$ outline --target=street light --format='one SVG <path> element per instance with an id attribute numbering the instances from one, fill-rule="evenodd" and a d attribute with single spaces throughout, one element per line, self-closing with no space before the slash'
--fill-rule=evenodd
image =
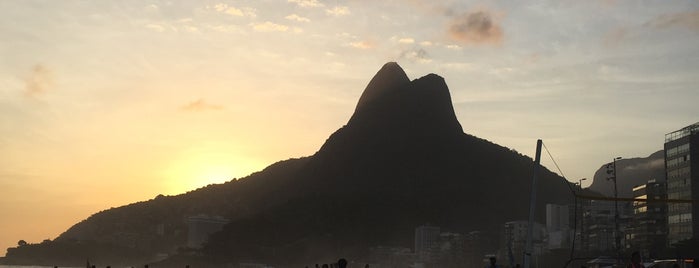
<path id="1" fill-rule="evenodd" d="M 611 174 L 612 176 L 607 178 L 607 180 L 614 179 L 614 194 L 615 216 L 615 245 L 617 252 L 617 263 L 621 259 L 620 250 L 621 249 L 620 244 L 620 233 L 619 226 L 618 199 L 617 180 L 617 176 L 616 161 L 622 159 L 621 157 L 614 157 L 612 164 L 612 170 L 609 169 L 609 163 L 607 166 L 607 174 Z"/>
<path id="2" fill-rule="evenodd" d="M 579 184 L 581 191 L 583 187 L 582 186 L 582 181 L 587 180 L 587 178 L 583 178 L 579 180 L 578 184 L 578 186 Z"/>

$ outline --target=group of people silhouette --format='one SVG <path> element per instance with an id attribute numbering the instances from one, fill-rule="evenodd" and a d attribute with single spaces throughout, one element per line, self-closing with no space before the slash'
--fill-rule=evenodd
<path id="1" fill-rule="evenodd" d="M 346 259 L 342 258 L 340 258 L 336 263 L 326 264 L 318 265 L 320 264 L 315 264 L 315 268 L 346 268 L 348 263 Z M 366 263 L 365 268 L 369 268 L 369 264 L 367 264 Z M 307 265 L 305 268 L 309 268 Z"/>

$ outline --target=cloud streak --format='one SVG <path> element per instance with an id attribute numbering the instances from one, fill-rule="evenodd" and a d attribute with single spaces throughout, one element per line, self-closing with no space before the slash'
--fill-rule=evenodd
<path id="1" fill-rule="evenodd" d="M 375 47 L 375 45 L 373 42 L 367 41 L 359 41 L 357 42 L 353 42 L 349 43 L 350 46 L 355 48 L 362 49 L 371 49 Z"/>
<path id="2" fill-rule="evenodd" d="M 699 9 L 692 11 L 661 15 L 650 21 L 646 23 L 646 25 L 658 28 L 662 28 L 681 27 L 686 28 L 690 30 L 699 32 Z"/>
<path id="3" fill-rule="evenodd" d="M 298 5 L 300 7 L 308 8 L 315 7 L 321 7 L 325 6 L 317 0 L 288 0 L 289 3 L 294 3 Z"/>
<path id="4" fill-rule="evenodd" d="M 344 6 L 337 6 L 331 9 L 326 9 L 326 14 L 337 17 L 349 15 L 351 13 L 348 7 Z"/>
<path id="5" fill-rule="evenodd" d="M 51 71 L 48 68 L 41 64 L 36 64 L 32 69 L 29 75 L 25 80 L 25 93 L 27 96 L 34 97 L 45 93 L 53 84 L 53 79 Z"/>
<path id="6" fill-rule="evenodd" d="M 399 58 L 408 60 L 412 62 L 416 62 L 425 63 L 431 62 L 431 60 L 428 53 L 425 49 L 421 48 L 413 50 L 408 50 L 401 52 Z"/>
<path id="7" fill-rule="evenodd" d="M 306 18 L 307 17 L 302 17 L 296 14 L 292 14 L 285 17 L 285 18 L 289 20 L 301 22 L 310 22 L 310 19 Z"/>
<path id="8" fill-rule="evenodd" d="M 453 40 L 463 44 L 501 44 L 503 37 L 503 30 L 493 13 L 485 9 L 481 10 L 468 12 L 455 16 L 450 23 L 448 30 L 448 34 Z"/>
<path id="9" fill-rule="evenodd" d="M 222 110 L 224 106 L 207 103 L 204 99 L 200 98 L 185 105 L 181 107 L 181 110 L 185 111 L 198 112 L 210 110 Z"/>
<path id="10" fill-rule="evenodd" d="M 256 9 L 248 7 L 238 8 L 232 6 L 228 6 L 227 4 L 220 3 L 213 6 L 214 7 L 212 8 L 221 13 L 224 13 L 232 16 L 243 17 L 253 18 L 257 17 Z"/>
<path id="11" fill-rule="evenodd" d="M 264 32 L 286 32 L 289 28 L 288 26 L 280 24 L 278 24 L 268 21 L 267 21 L 263 23 L 252 24 L 252 26 L 255 31 Z"/>

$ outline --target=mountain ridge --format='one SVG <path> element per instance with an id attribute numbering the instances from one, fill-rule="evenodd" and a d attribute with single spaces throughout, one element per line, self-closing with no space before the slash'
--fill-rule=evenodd
<path id="1" fill-rule="evenodd" d="M 316 153 L 311 156 L 278 162 L 245 178 L 202 188 L 178 196 L 163 196 L 154 199 L 100 212 L 73 226 L 55 241 L 83 241 L 93 240 L 143 251 L 145 255 L 161 252 L 173 252 L 186 242 L 185 217 L 203 213 L 223 216 L 231 220 L 222 231 L 212 236 L 201 252 L 217 261 L 270 260 L 279 263 L 310 263 L 320 256 L 364 256 L 366 248 L 380 245 L 411 247 L 414 227 L 430 222 L 456 232 L 481 231 L 496 235 L 502 222 L 527 219 L 532 165 L 532 159 L 507 148 L 465 133 L 454 112 L 448 87 L 442 77 L 432 74 L 410 81 L 397 63 L 387 63 L 372 78 L 359 100 L 355 112 L 344 126 L 332 133 Z M 545 203 L 572 203 L 572 197 L 563 178 L 543 168 L 538 186 L 537 219 L 542 222 Z M 7 256 L 16 256 L 25 251 L 17 248 Z M 156 226 L 163 226 L 163 235 L 155 235 Z M 87 257 L 73 254 L 75 259 Z"/>

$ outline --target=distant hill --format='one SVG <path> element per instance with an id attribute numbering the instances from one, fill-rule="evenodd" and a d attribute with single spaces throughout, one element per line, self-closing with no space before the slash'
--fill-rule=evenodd
<path id="1" fill-rule="evenodd" d="M 641 157 L 635 158 L 616 160 L 618 180 L 617 188 L 619 197 L 632 197 L 632 191 L 633 187 L 646 183 L 651 179 L 658 181 L 665 181 L 665 174 L 664 151 L 660 150 L 644 158 Z M 607 196 L 613 196 L 614 181 L 607 180 L 606 164 L 600 167 L 594 174 L 593 183 L 588 188 Z"/>
<path id="2" fill-rule="evenodd" d="M 465 133 L 455 116 L 448 87 L 442 77 L 432 74 L 411 81 L 397 63 L 387 63 L 376 74 L 365 89 L 349 122 L 330 136 L 321 148 L 312 156 L 281 161 L 245 178 L 203 188 L 177 196 L 161 196 L 152 200 L 100 212 L 73 226 L 53 242 L 108 243 L 149 254 L 174 251 L 186 243 L 185 217 L 203 213 L 227 217 L 232 221 L 220 232 L 212 236 L 201 253 L 209 259 L 223 262 L 269 260 L 287 264 L 306 263 L 342 256 L 362 256 L 368 247 L 382 245 L 412 248 L 414 227 L 430 223 L 455 232 L 478 230 L 496 235 L 505 221 L 527 219 L 533 160 L 509 149 Z M 545 203 L 573 203 L 566 180 L 542 168 L 538 187 L 537 218 L 543 223 Z M 10 249 L 7 260 L 23 252 L 31 252 L 31 247 Z M 75 252 L 72 257 L 84 260 L 87 256 L 82 252 Z"/>

